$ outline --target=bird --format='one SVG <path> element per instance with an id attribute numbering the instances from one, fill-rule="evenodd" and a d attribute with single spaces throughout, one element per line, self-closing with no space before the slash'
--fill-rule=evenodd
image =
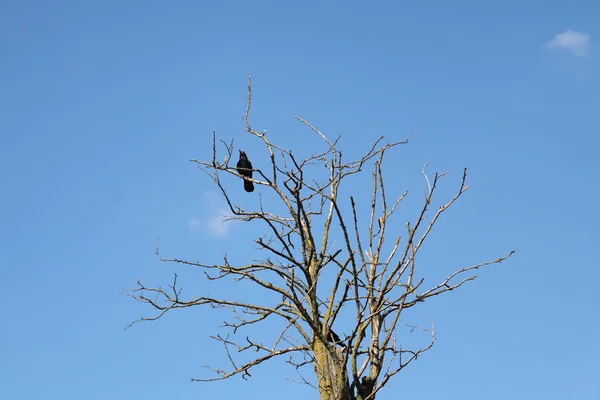
<path id="1" fill-rule="evenodd" d="M 252 165 L 247 156 L 245 152 L 239 149 L 239 160 L 236 165 L 238 173 L 244 177 L 252 178 Z M 253 182 L 244 178 L 244 188 L 246 192 L 254 192 L 254 187 Z"/>
<path id="2" fill-rule="evenodd" d="M 345 347 L 345 345 L 337 334 L 333 330 L 331 327 L 327 333 L 326 339 L 331 343 L 335 344 L 339 344 L 341 347 Z M 319 313 L 319 319 L 323 318 L 320 312 Z"/>
<path id="3" fill-rule="evenodd" d="M 342 342 L 340 338 L 331 328 L 328 333 L 329 333 L 327 338 L 329 342 L 331 342 L 335 344 Z"/>
<path id="4" fill-rule="evenodd" d="M 330 328 L 330 329 L 326 338 L 328 341 L 334 345 L 340 346 L 343 350 L 347 347 L 346 345 L 340 337 Z"/>

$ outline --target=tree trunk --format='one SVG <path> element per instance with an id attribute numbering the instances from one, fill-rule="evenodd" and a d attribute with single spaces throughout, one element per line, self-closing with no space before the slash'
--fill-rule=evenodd
<path id="1" fill-rule="evenodd" d="M 354 400 L 349 388 L 347 372 L 344 364 L 341 362 L 342 358 L 341 349 L 335 349 L 335 354 L 333 355 L 328 352 L 326 345 L 316 339 L 314 346 L 315 364 L 315 370 L 318 381 L 318 386 L 320 394 L 320 400 Z"/>

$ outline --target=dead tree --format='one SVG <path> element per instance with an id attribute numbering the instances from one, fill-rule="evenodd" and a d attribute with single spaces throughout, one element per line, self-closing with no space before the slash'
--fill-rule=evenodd
<path id="1" fill-rule="evenodd" d="M 232 279 L 233 284 L 241 280 L 252 282 L 258 289 L 275 295 L 271 303 L 261 304 L 251 297 L 243 302 L 226 297 L 183 297 L 176 275 L 168 289 L 146 286 L 139 279 L 136 288 L 127 291 L 128 295 L 152 307 L 157 313 L 134 322 L 155 320 L 172 310 L 197 306 L 229 309 L 233 318 L 224 325 L 230 334 L 211 337 L 223 345 L 231 364 L 227 370 L 208 367 L 211 375 L 191 381 L 210 381 L 227 379 L 238 375 L 248 378 L 252 367 L 280 356 L 297 370 L 305 384 L 315 382 L 322 400 L 374 400 L 377 392 L 394 376 L 435 343 L 434 326 L 418 329 L 430 332 L 427 344 L 418 348 L 406 348 L 397 339 L 397 331 L 405 326 L 400 319 L 403 312 L 435 296 L 451 291 L 476 278 L 475 272 L 478 268 L 499 263 L 513 254 L 457 270 L 432 286 L 424 287 L 421 272 L 417 273 L 415 261 L 420 249 L 440 217 L 469 187 L 465 168 L 454 195 L 436 210 L 429 210 L 439 182 L 449 171 L 429 177 L 423 169 L 426 187 L 422 206 L 415 219 L 400 230 L 390 220 L 397 207 L 407 195 L 408 191 L 391 201 L 386 196 L 382 166 L 384 154 L 409 140 L 382 144 L 381 137 L 356 161 L 344 161 L 337 140 L 332 141 L 303 118 L 294 117 L 311 130 L 324 145 L 322 152 L 300 159 L 267 136 L 266 131 L 258 132 L 250 127 L 251 86 L 249 77 L 247 108 L 244 118 L 246 131 L 263 143 L 270 156 L 267 168 L 255 168 L 252 182 L 261 193 L 255 210 L 247 210 L 236 204 L 236 197 L 247 193 L 227 190 L 225 182 L 227 176 L 243 179 L 235 167 L 233 142 L 222 142 L 224 158 L 219 161 L 216 138 L 213 134 L 213 152 L 211 161 L 191 160 L 210 176 L 219 189 L 234 219 L 261 225 L 270 233 L 256 237 L 255 243 L 265 255 L 244 265 L 231 265 L 226 256 L 220 264 L 203 263 L 175 258 L 162 258 L 156 249 L 159 260 L 203 269 L 208 280 Z M 369 204 L 359 204 L 351 194 L 348 198 L 339 197 L 340 189 L 350 176 L 367 169 L 373 171 Z M 260 331 L 251 329 L 268 319 L 279 319 L 282 328 L 269 345 L 251 335 L 261 335 Z M 268 200 L 282 208 L 284 212 L 274 212 L 263 205 Z M 312 367 L 315 379 L 306 378 L 304 367 Z M 333 332 L 332 327 L 344 324 L 342 336 Z M 237 357 L 252 353 L 251 357 L 239 363 Z M 360 219 L 361 211 L 366 211 L 367 218 Z"/>

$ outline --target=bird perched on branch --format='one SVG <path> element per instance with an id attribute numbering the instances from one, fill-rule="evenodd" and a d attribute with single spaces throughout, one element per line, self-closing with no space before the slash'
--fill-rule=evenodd
<path id="1" fill-rule="evenodd" d="M 249 161 L 245 152 L 239 149 L 239 160 L 236 165 L 238 173 L 244 177 L 252 178 L 252 165 L 250 161 Z M 253 182 L 244 178 L 244 187 L 245 191 L 249 192 L 253 192 L 254 188 Z"/>
<path id="2" fill-rule="evenodd" d="M 337 344 L 341 342 L 341 340 L 339 336 L 331 329 L 330 329 L 327 337 L 328 341 L 333 342 L 331 343 Z"/>

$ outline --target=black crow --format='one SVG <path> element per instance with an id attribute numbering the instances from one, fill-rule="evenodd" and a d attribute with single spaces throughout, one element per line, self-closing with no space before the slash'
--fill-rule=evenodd
<path id="1" fill-rule="evenodd" d="M 239 152 L 240 156 L 239 160 L 237 164 L 237 172 L 244 177 L 252 178 L 252 164 L 248 159 L 246 153 L 241 150 Z M 249 180 L 244 179 L 244 189 L 248 192 L 253 192 L 254 188 L 253 182 Z"/>

